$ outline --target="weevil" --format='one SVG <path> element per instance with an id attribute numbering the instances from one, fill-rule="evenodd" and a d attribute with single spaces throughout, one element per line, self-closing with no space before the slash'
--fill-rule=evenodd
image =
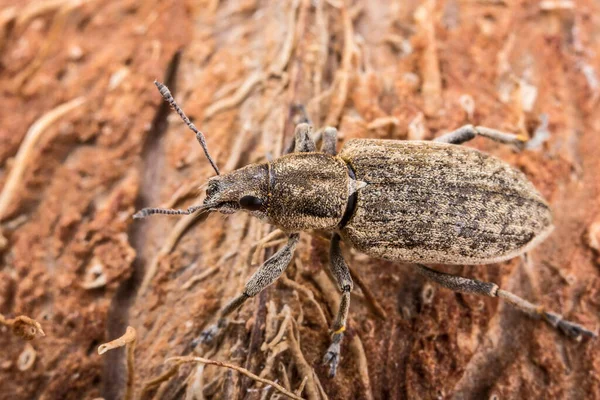
<path id="1" fill-rule="evenodd" d="M 495 284 L 448 274 L 431 268 L 424 264 L 486 264 L 500 262 L 524 254 L 545 239 L 553 229 L 552 214 L 548 204 L 524 174 L 500 159 L 461 144 L 479 136 L 522 147 L 526 138 L 484 127 L 467 125 L 430 141 L 407 141 L 364 139 L 348 140 L 338 154 L 336 150 L 337 130 L 330 127 L 321 131 L 321 148 L 317 150 L 310 125 L 302 122 L 296 126 L 294 141 L 285 155 L 271 161 L 252 164 L 222 175 L 208 152 L 205 138 L 176 103 L 166 86 L 155 82 L 161 94 L 195 134 L 217 175 L 209 180 L 203 204 L 184 210 L 145 208 L 133 216 L 141 218 L 154 214 L 185 214 L 215 212 L 229 214 L 242 211 L 278 228 L 288 235 L 287 243 L 259 267 L 246 284 L 244 291 L 220 309 L 218 323 L 202 333 L 200 342 L 211 341 L 217 332 L 226 325 L 226 317 L 281 276 L 292 259 L 301 231 L 324 232 L 330 236 L 330 269 L 341 295 L 340 305 L 331 327 L 332 339 L 323 361 L 329 365 L 329 375 L 334 377 L 340 358 L 340 345 L 345 331 L 353 282 L 340 246 L 341 242 L 374 258 L 414 264 L 415 271 L 443 287 L 459 292 L 501 298 L 533 317 L 544 320 L 571 338 L 595 337 L 596 333 L 501 288 Z"/>

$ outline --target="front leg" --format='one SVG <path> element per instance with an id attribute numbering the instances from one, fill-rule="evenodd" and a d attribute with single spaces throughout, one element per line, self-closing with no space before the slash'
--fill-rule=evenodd
<path id="1" fill-rule="evenodd" d="M 226 326 L 227 322 L 226 317 L 234 311 L 243 305 L 246 300 L 255 296 L 278 279 L 288 266 L 292 258 L 294 251 L 299 240 L 299 233 L 290 234 L 287 244 L 261 265 L 249 280 L 245 286 L 243 293 L 231 300 L 219 313 L 219 319 L 217 324 L 210 327 L 202 333 L 199 338 L 194 341 L 194 344 L 201 343 L 208 343 L 212 341 L 222 328 Z"/>
<path id="2" fill-rule="evenodd" d="M 330 256 L 330 270 L 342 295 L 340 305 L 332 325 L 332 341 L 324 357 L 324 363 L 329 364 L 330 369 L 329 376 L 331 377 L 335 376 L 340 357 L 340 345 L 345 331 L 350 302 L 350 294 L 353 287 L 353 282 L 347 265 L 341 253 L 340 240 L 340 236 L 336 233 L 331 237 Z"/>
<path id="3" fill-rule="evenodd" d="M 528 139 L 522 136 L 503 132 L 493 129 L 481 126 L 466 125 L 454 131 L 445 134 L 433 140 L 436 142 L 455 144 L 461 144 L 471 140 L 478 136 L 482 136 L 501 143 L 515 145 L 520 148 L 522 148 Z"/>

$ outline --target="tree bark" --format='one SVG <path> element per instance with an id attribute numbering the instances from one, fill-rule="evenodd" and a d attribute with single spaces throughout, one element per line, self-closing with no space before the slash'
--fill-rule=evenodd
<path id="1" fill-rule="evenodd" d="M 165 82 L 184 111 L 206 135 L 209 150 L 224 173 L 281 154 L 293 138 L 297 104 L 304 105 L 314 127 L 337 126 L 343 141 L 359 137 L 429 140 L 469 122 L 533 137 L 528 148 L 520 152 L 479 138 L 467 144 L 502 158 L 524 172 L 552 205 L 557 230 L 525 259 L 484 266 L 439 266 L 440 270 L 492 282 L 596 331 L 600 321 L 600 160 L 599 67 L 600 6 L 597 2 L 461 1 L 255 1 L 0 1 L 0 74 L 2 105 L 0 112 L 0 313 L 9 319 L 22 314 L 38 320 L 46 335 L 27 342 L 0 327 L 0 398 L 124 398 L 130 369 L 124 348 L 97 355 L 97 347 L 124 334 L 128 325 L 136 329 L 132 379 L 136 398 L 276 398 L 278 391 L 228 369 L 184 363 L 156 386 L 146 383 L 170 370 L 169 357 L 195 355 L 236 365 L 294 391 L 303 386 L 301 397 L 310 399 L 499 398 L 600 398 L 600 355 L 596 341 L 572 342 L 540 321 L 534 321 L 497 299 L 457 294 L 428 284 L 408 265 L 379 262 L 345 247 L 347 261 L 370 292 L 355 287 L 338 376 L 329 379 L 321 360 L 330 342 L 329 328 L 340 296 L 327 271 L 328 241 L 303 233 L 293 261 L 284 277 L 235 312 L 221 339 L 213 345 L 191 346 L 194 338 L 216 321 L 219 308 L 240 292 L 257 266 L 276 250 L 276 245 L 254 255 L 255 244 L 274 229 L 244 214 L 203 218 L 157 216 L 137 222 L 130 217 L 140 208 L 154 206 L 186 208 L 203 200 L 205 183 L 214 173 L 193 135 L 157 93 L 153 79 Z M 22 358 L 31 345 L 36 359 L 22 371 Z"/>

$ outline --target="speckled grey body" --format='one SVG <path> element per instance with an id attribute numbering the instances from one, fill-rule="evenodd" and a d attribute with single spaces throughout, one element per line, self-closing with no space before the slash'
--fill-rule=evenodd
<path id="1" fill-rule="evenodd" d="M 395 261 L 452 264 L 474 264 L 495 262 L 511 258 L 526 251 L 544 238 L 552 229 L 551 212 L 545 201 L 522 173 L 499 159 L 468 147 L 437 142 L 366 140 L 348 140 L 338 156 L 351 165 L 357 180 L 366 182 L 366 186 L 359 190 L 354 214 L 340 233 L 346 243 L 369 255 Z"/>
<path id="2" fill-rule="evenodd" d="M 288 233 L 304 231 L 323 231 L 339 233 L 345 243 L 371 256 L 394 261 L 449 264 L 476 264 L 498 262 L 522 254 L 545 238 L 552 229 L 551 211 L 542 197 L 522 173 L 501 160 L 469 147 L 439 142 L 377 140 L 362 139 L 348 141 L 337 156 L 315 151 L 289 154 L 267 163 L 253 164 L 227 174 L 212 178 L 208 186 L 206 204 L 221 204 L 221 212 L 233 212 L 239 209 L 238 199 L 246 195 L 260 199 L 261 207 L 246 211 Z"/>

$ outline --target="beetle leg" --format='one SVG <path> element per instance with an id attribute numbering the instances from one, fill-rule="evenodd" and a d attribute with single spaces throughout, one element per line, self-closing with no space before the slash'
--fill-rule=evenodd
<path id="1" fill-rule="evenodd" d="M 343 332 L 345 331 L 350 301 L 350 294 L 353 287 L 353 283 L 349 269 L 342 255 L 340 245 L 340 237 L 336 232 L 331 237 L 330 256 L 330 270 L 335 280 L 339 290 L 342 292 L 342 296 L 338 311 L 332 325 L 332 341 L 324 357 L 323 362 L 330 365 L 329 377 L 335 376 L 340 356 L 340 347 L 343 336 Z"/>
<path id="2" fill-rule="evenodd" d="M 227 324 L 226 317 L 234 311 L 243 305 L 245 301 L 259 293 L 278 279 L 288 266 L 292 258 L 296 246 L 299 240 L 299 233 L 290 234 L 287 244 L 262 264 L 249 280 L 246 284 L 243 293 L 231 300 L 219 313 L 219 319 L 217 324 L 210 327 L 199 335 L 201 336 L 193 342 L 194 345 L 201 343 L 210 343 L 224 326 Z"/>
<path id="3" fill-rule="evenodd" d="M 454 144 L 461 144 L 471 140 L 477 136 L 482 136 L 504 144 L 513 144 L 520 148 L 522 148 L 528 139 L 521 135 L 514 135 L 516 134 L 502 132 L 497 130 L 481 126 L 465 125 L 456 130 L 445 134 L 439 137 L 434 139 L 434 141 L 438 142 Z"/>
<path id="4" fill-rule="evenodd" d="M 541 306 L 535 305 L 520 297 L 510 292 L 501 289 L 494 283 L 465 278 L 437 271 L 420 264 L 416 264 L 419 273 L 442 286 L 457 292 L 482 295 L 501 298 L 507 301 L 512 305 L 536 319 L 543 319 L 552 326 L 560 330 L 566 335 L 576 340 L 580 340 L 582 336 L 597 337 L 596 333 L 591 331 L 576 323 L 564 320 L 561 315 L 546 310 Z"/>
<path id="5" fill-rule="evenodd" d="M 337 145 L 337 140 L 338 132 L 336 128 L 330 127 L 326 127 L 322 134 L 321 152 L 332 155 L 336 155 L 337 153 L 336 149 Z"/>
<path id="6" fill-rule="evenodd" d="M 311 137 L 312 130 L 313 130 L 312 126 L 306 123 L 300 123 L 296 126 L 294 135 L 295 137 L 294 142 L 285 150 L 285 154 L 296 152 L 313 152 L 317 149 L 314 141 Z"/>

